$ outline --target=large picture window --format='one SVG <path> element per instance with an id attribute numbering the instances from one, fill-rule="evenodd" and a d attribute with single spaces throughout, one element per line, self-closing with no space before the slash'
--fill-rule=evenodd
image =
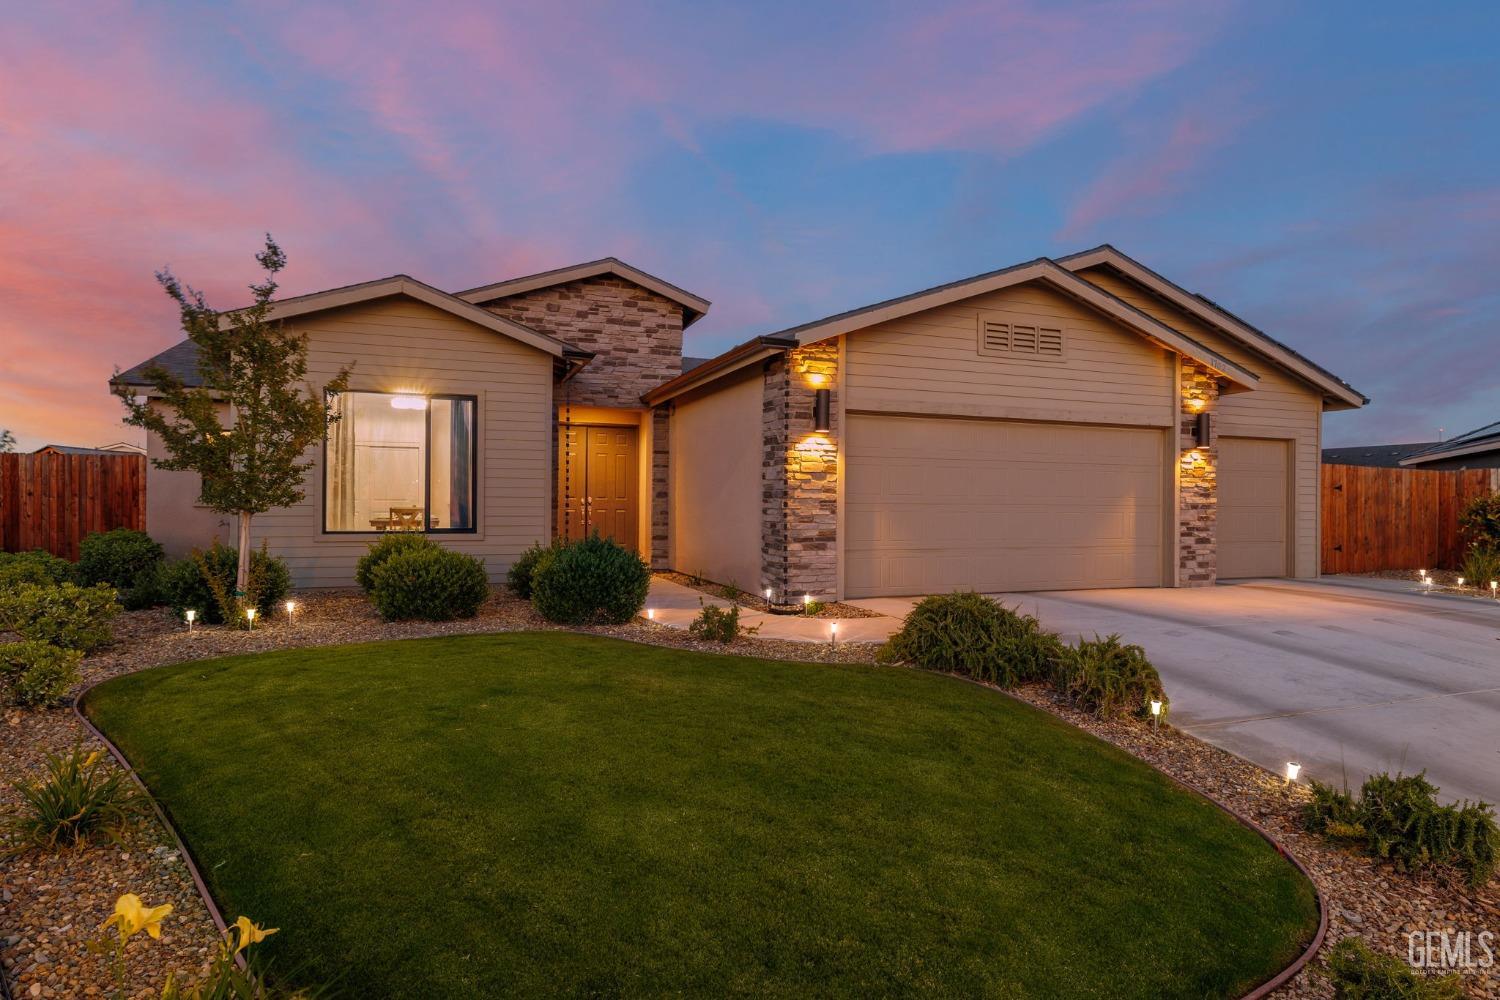
<path id="1" fill-rule="evenodd" d="M 338 419 L 329 425 L 326 441 L 324 527 L 325 532 L 473 531 L 475 526 L 476 401 L 474 397 L 361 392 L 333 394 L 331 404 Z"/>

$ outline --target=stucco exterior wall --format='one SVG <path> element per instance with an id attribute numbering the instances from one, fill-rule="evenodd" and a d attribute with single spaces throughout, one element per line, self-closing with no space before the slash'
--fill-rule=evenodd
<path id="1" fill-rule="evenodd" d="M 670 492 L 670 568 L 753 591 L 761 580 L 761 419 L 763 378 L 758 367 L 713 393 L 683 396 L 674 402 L 670 418 L 671 485 Z"/>

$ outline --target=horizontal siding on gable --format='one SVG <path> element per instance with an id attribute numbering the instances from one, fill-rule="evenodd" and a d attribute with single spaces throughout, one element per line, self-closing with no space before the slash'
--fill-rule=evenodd
<path id="1" fill-rule="evenodd" d="M 1081 276 L 1139 309 L 1169 325 L 1257 375 L 1260 383 L 1251 391 L 1222 395 L 1217 408 L 1218 434 L 1226 436 L 1259 437 L 1283 437 L 1294 441 L 1294 576 L 1306 578 L 1318 575 L 1318 503 L 1322 401 L 1321 393 L 1225 335 L 1148 292 L 1116 272 L 1101 267 L 1081 271 Z"/>
<path id="2" fill-rule="evenodd" d="M 353 363 L 350 388 L 364 391 L 467 394 L 477 396 L 479 431 L 478 531 L 471 535 L 434 535 L 442 545 L 483 558 L 492 581 L 500 582 L 517 553 L 549 534 L 552 359 L 541 351 L 414 300 L 395 298 L 301 318 L 290 324 L 308 336 L 308 380 L 320 389 L 344 364 Z M 329 536 L 322 533 L 323 450 L 320 444 L 307 453 L 314 466 L 307 478 L 303 503 L 256 517 L 252 536 L 289 561 L 296 587 L 352 587 L 355 562 L 377 535 Z"/>
<path id="3" fill-rule="evenodd" d="M 1030 284 L 989 293 L 860 330 L 847 335 L 844 384 L 847 409 L 900 413 L 1165 426 L 1172 422 L 1170 403 L 1175 386 L 1173 363 L 1168 352 L 1045 286 Z M 976 319 L 983 309 L 1035 318 L 1041 324 L 1060 325 L 1064 331 L 1066 357 L 1062 360 L 1031 360 L 978 353 Z"/>

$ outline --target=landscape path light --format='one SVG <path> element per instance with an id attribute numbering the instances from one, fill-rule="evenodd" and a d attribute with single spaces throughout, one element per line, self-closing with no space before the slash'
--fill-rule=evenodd
<path id="1" fill-rule="evenodd" d="M 1298 779 L 1302 765 L 1298 762 L 1292 761 L 1288 761 L 1285 767 L 1286 780 L 1288 784 L 1296 782 Z"/>
<path id="2" fill-rule="evenodd" d="M 256 607 L 250 606 L 245 609 L 245 616 L 249 625 L 249 629 L 253 631 L 253 625 L 257 611 Z"/>
<path id="3" fill-rule="evenodd" d="M 1156 699 L 1152 699 L 1149 706 L 1152 717 L 1153 725 L 1153 729 L 1159 729 L 1159 721 L 1163 706 L 1162 700 Z"/>
<path id="4" fill-rule="evenodd" d="M 185 618 L 190 632 L 193 632 L 194 624 L 196 617 L 196 610 L 190 608 L 185 610 Z"/>
<path id="5" fill-rule="evenodd" d="M 1489 585 L 1492 592 L 1492 596 L 1496 595 L 1497 588 L 1500 588 L 1500 581 L 1491 580 Z"/>
<path id="6" fill-rule="evenodd" d="M 838 622 L 833 620 L 829 625 L 830 645 L 836 645 L 837 640 Z"/>
<path id="7" fill-rule="evenodd" d="M 655 620 L 656 610 L 653 608 L 647 608 L 646 611 L 646 616 L 648 620 L 654 622 Z"/>
<path id="8" fill-rule="evenodd" d="M 289 621 L 293 618 L 296 607 L 296 602 L 293 600 L 287 600 L 285 603 L 285 608 Z"/>

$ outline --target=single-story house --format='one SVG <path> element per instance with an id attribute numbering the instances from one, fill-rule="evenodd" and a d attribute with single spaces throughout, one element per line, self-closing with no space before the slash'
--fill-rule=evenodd
<path id="1" fill-rule="evenodd" d="M 31 454 L 40 455 L 115 455 L 124 454 L 145 455 L 145 449 L 125 442 L 118 442 L 111 444 L 91 447 L 51 444 L 44 445 L 34 450 Z"/>
<path id="2" fill-rule="evenodd" d="M 1324 465 L 1341 465 L 1376 468 L 1399 468 L 1404 460 L 1434 447 L 1439 442 L 1416 442 L 1412 443 L 1380 444 L 1323 448 L 1322 459 Z"/>
<path id="3" fill-rule="evenodd" d="M 803 594 L 840 599 L 973 588 L 980 591 L 1211 584 L 1217 579 L 1318 575 L 1321 413 L 1369 402 L 1345 382 L 1211 301 L 1185 290 L 1108 245 L 1066 257 L 1037 259 L 754 338 L 709 360 L 682 357 L 683 331 L 708 311 L 710 302 L 612 257 L 450 294 L 403 275 L 280 301 L 273 314 L 308 335 L 310 391 L 347 362 L 355 367 L 336 422 L 313 454 L 305 502 L 255 518 L 255 536 L 289 561 L 297 586 L 349 586 L 356 559 L 383 530 L 426 530 L 455 548 L 482 556 L 494 578 L 532 541 L 597 530 L 635 548 L 654 565 L 795 599 Z M 196 506 L 199 485 L 192 474 L 150 470 L 147 528 L 175 552 L 228 531 L 219 515 Z M 146 391 L 139 374 L 152 362 L 197 379 L 193 345 L 186 341 L 118 376 L 113 384 Z"/>
<path id="4" fill-rule="evenodd" d="M 1438 470 L 1489 469 L 1500 469 L 1500 423 L 1492 423 L 1444 441 L 1434 443 L 1403 458 L 1400 463 L 1401 467 Z"/>

